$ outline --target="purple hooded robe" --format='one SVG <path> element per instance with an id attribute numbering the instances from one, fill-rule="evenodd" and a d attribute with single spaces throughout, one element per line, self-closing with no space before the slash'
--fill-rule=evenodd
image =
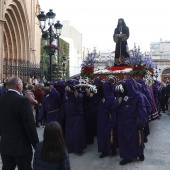
<path id="1" fill-rule="evenodd" d="M 103 98 L 100 100 L 98 108 L 98 121 L 97 134 L 98 152 L 103 152 L 108 153 L 112 150 L 115 150 L 117 147 L 116 122 L 117 118 L 116 113 L 116 109 L 119 105 L 118 100 L 114 97 L 111 84 L 107 82 L 104 82 L 102 88 L 103 86 Z M 111 145 L 110 141 L 111 133 L 111 128 L 113 128 L 113 137 L 114 143 Z"/>
<path id="2" fill-rule="evenodd" d="M 46 115 L 46 123 L 50 122 L 51 121 L 57 121 L 62 127 L 61 118 L 61 100 L 60 95 L 56 89 L 54 88 L 52 88 L 49 92 L 47 96 L 45 98 L 42 104 L 41 110 L 40 111 L 39 120 L 42 120 L 44 116 L 45 113 Z"/>
<path id="3" fill-rule="evenodd" d="M 151 116 L 149 120 L 152 121 L 150 120 L 154 120 L 158 118 L 159 118 L 159 116 L 156 103 L 155 98 L 153 92 L 153 87 L 149 87 L 148 89 L 151 95 L 152 99 L 153 106 L 152 104 L 153 107 L 152 108 Z"/>
<path id="4" fill-rule="evenodd" d="M 143 85 L 142 86 L 141 92 L 146 96 L 150 103 L 152 108 L 151 112 L 149 116 L 149 121 L 153 120 L 151 119 L 156 119 L 158 116 L 158 112 L 156 108 L 155 100 L 153 95 L 153 91 L 152 87 L 147 88 L 147 87 L 144 80 L 140 79 L 138 82 Z"/>
<path id="5" fill-rule="evenodd" d="M 93 129 L 94 127 L 93 116 L 90 111 L 90 97 L 86 95 L 88 94 L 84 93 L 83 94 L 83 103 L 82 101 L 83 105 L 84 117 L 85 126 L 86 142 L 88 144 L 93 144 L 94 142 L 94 129 Z"/>
<path id="6" fill-rule="evenodd" d="M 84 119 L 84 115 L 83 108 L 82 104 L 83 96 L 80 92 L 77 97 L 77 98 L 75 97 L 74 92 L 65 92 L 64 96 L 63 101 L 62 113 L 65 114 L 65 119 L 66 117 L 65 124 L 65 140 L 68 151 L 69 150 L 77 153 L 81 151 L 86 148 L 85 130 Z M 74 82 L 69 82 L 70 84 L 68 85 L 71 85 L 71 83 L 74 87 Z"/>
<path id="7" fill-rule="evenodd" d="M 146 108 L 147 114 L 148 114 L 148 118 L 144 129 L 144 134 L 145 140 L 150 133 L 149 122 L 149 116 L 151 112 L 152 108 L 150 103 L 146 96 L 142 93 L 142 85 L 139 83 L 137 83 L 139 91 L 139 93 L 140 91 L 142 96 L 143 96 Z"/>
<path id="8" fill-rule="evenodd" d="M 135 88 L 134 81 L 132 78 L 127 78 L 125 84 L 126 90 L 126 94 L 119 108 L 118 113 L 118 143 L 119 147 L 120 157 L 124 159 L 136 159 L 143 154 L 144 146 L 143 136 L 143 132 L 142 130 L 138 130 L 137 125 L 141 124 L 144 128 L 147 121 L 147 113 L 146 108 L 143 97 L 140 94 Z M 139 136 L 141 136 L 142 140 L 140 144 L 139 143 Z"/>

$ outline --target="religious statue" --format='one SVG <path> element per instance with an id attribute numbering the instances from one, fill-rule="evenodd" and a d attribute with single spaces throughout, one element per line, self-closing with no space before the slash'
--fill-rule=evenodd
<path id="1" fill-rule="evenodd" d="M 119 20 L 118 18 L 118 23 L 116 28 L 115 29 L 113 37 L 114 42 L 116 43 L 115 54 L 115 60 L 114 65 L 117 66 L 128 65 L 125 62 L 129 57 L 128 51 L 127 40 L 129 37 L 129 29 L 126 25 L 124 21 L 124 19 L 120 18 Z"/>

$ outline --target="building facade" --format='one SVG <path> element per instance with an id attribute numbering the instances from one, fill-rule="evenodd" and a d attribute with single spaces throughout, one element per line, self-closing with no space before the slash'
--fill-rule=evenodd
<path id="1" fill-rule="evenodd" d="M 27 81 L 29 76 L 31 76 L 35 74 L 39 74 L 40 52 L 40 42 L 41 32 L 39 26 L 38 20 L 36 16 L 40 13 L 40 8 L 38 0 L 0 0 L 0 80 L 5 79 L 13 75 L 17 75 L 23 79 L 23 81 Z"/>
<path id="2" fill-rule="evenodd" d="M 71 25 L 69 21 L 62 21 L 63 26 L 61 34 L 61 38 L 65 41 L 69 43 L 69 63 L 70 69 L 69 67 L 70 77 L 71 77 L 75 75 L 80 74 L 81 70 L 81 66 L 82 62 L 86 56 L 87 56 L 88 52 L 87 48 L 83 47 L 83 36 L 76 28 Z"/>
<path id="3" fill-rule="evenodd" d="M 152 59 L 156 65 L 157 69 L 155 71 L 157 76 L 157 80 L 164 82 L 166 82 L 166 80 L 170 80 L 170 41 L 164 41 L 160 40 L 159 42 L 152 42 L 150 45 L 150 53 L 152 57 Z"/>

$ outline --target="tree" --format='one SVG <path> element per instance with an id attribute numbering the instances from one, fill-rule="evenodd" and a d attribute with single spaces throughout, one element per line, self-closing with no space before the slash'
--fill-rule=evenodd
<path id="1" fill-rule="evenodd" d="M 62 57 L 65 56 L 66 60 L 66 81 L 68 79 L 70 74 L 69 71 L 69 43 L 68 43 L 62 39 L 60 39 L 59 42 L 59 46 L 60 50 L 59 54 L 60 62 L 61 65 L 62 61 Z"/>
<path id="2" fill-rule="evenodd" d="M 69 44 L 67 42 L 60 38 L 59 41 L 59 65 L 61 66 L 62 64 L 62 57 L 65 56 L 66 58 L 66 79 L 70 78 L 69 77 Z M 46 45 L 46 40 L 41 39 L 41 56 L 43 59 L 44 64 L 43 65 L 44 73 L 46 74 L 44 74 L 47 80 L 49 80 L 49 70 L 50 60 L 48 55 L 43 47 Z M 58 67 L 56 64 L 57 63 L 56 61 L 56 57 L 54 54 L 52 57 L 52 61 L 53 69 L 52 67 L 53 74 L 52 72 L 53 79 L 57 81 L 57 80 L 62 79 L 62 67 Z"/>

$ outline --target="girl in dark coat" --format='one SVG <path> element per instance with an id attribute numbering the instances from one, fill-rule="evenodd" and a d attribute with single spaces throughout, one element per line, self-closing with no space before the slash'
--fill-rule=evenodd
<path id="1" fill-rule="evenodd" d="M 63 138 L 62 133 L 62 131 L 60 125 L 56 121 L 52 121 L 45 126 L 44 133 L 44 140 L 41 142 L 37 144 L 36 149 L 34 155 L 33 169 L 36 170 L 69 170 L 71 169 L 70 166 L 69 158 Z"/>

